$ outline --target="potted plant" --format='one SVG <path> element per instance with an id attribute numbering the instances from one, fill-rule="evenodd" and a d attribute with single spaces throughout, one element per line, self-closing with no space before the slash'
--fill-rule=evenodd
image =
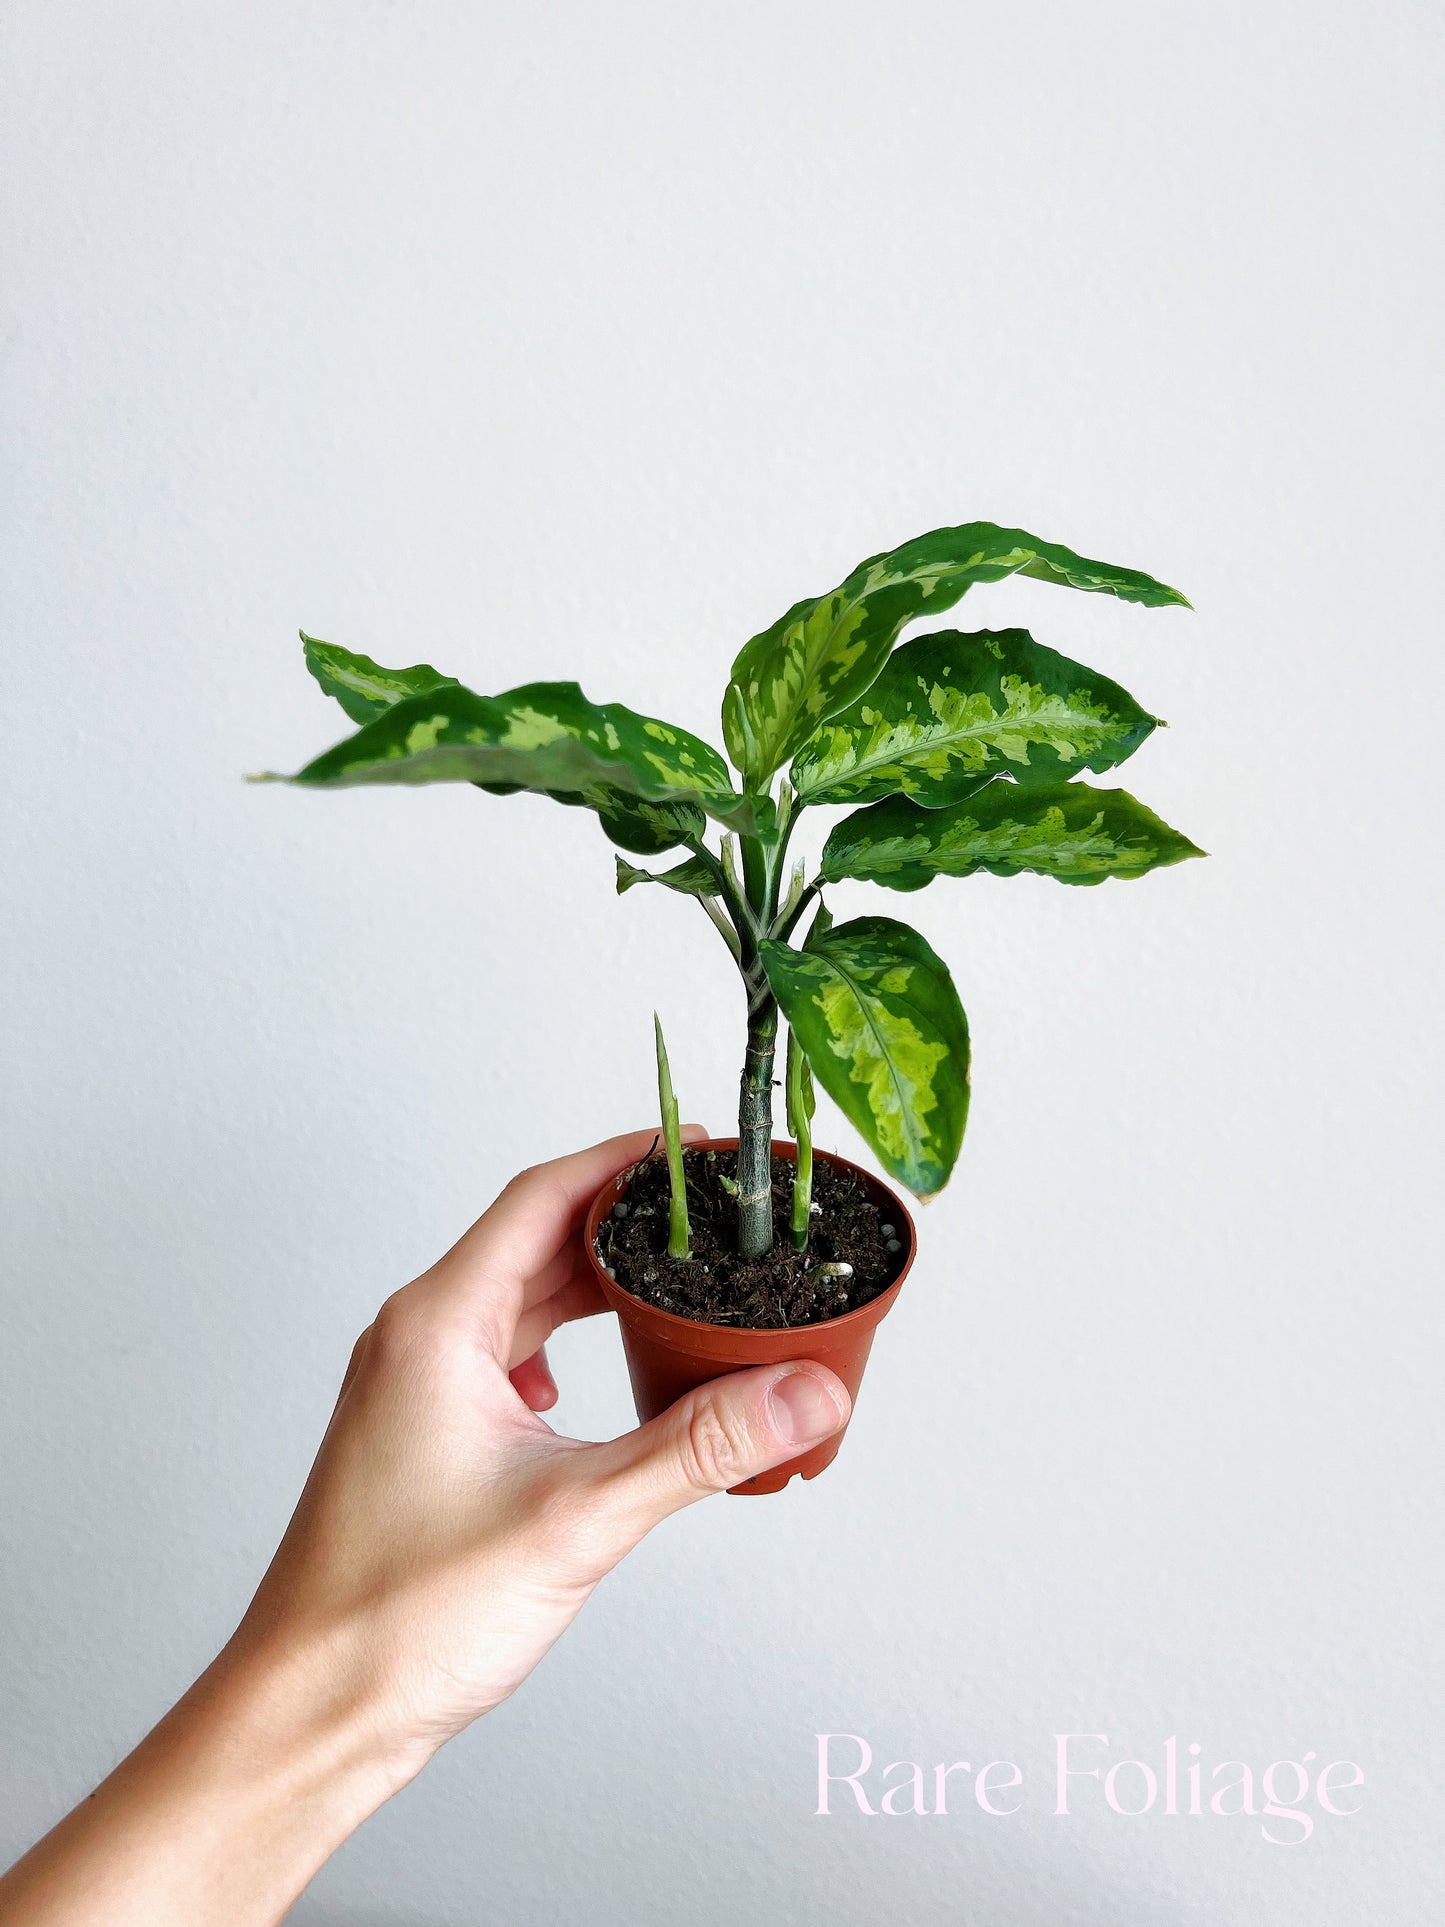
<path id="1" fill-rule="evenodd" d="M 895 1300 L 916 1246 L 912 1221 L 898 1194 L 859 1167 L 811 1148 L 815 1078 L 849 1118 L 891 1178 L 924 1199 L 945 1185 L 960 1151 L 969 1101 L 969 1029 L 948 969 L 921 934 L 896 918 L 869 915 L 834 925 L 822 897 L 828 883 L 859 878 L 910 893 L 943 876 L 1039 874 L 1076 886 L 1136 877 L 1202 852 L 1127 793 L 1079 780 L 1121 765 L 1159 724 L 1124 688 L 1015 630 L 900 635 L 910 623 L 952 607 L 971 586 L 1016 574 L 1152 606 L 1188 603 L 1158 580 L 986 522 L 936 530 L 861 563 L 833 592 L 801 601 L 741 649 L 723 700 L 722 733 L 740 784 L 713 747 L 681 727 L 586 698 L 576 683 L 532 683 L 489 698 L 424 664 L 397 670 L 302 634 L 308 668 L 359 729 L 287 780 L 311 789 L 466 781 L 496 796 L 527 789 L 595 812 L 606 835 L 630 857 L 685 853 L 661 872 L 616 857 L 618 893 L 650 882 L 697 901 L 727 946 L 741 978 L 747 1031 L 736 1137 L 683 1148 L 660 1024 L 655 1035 L 666 1152 L 603 1187 L 586 1220 L 586 1243 L 604 1293 L 620 1315 L 640 1417 L 649 1417 L 691 1386 L 730 1368 L 809 1356 L 834 1367 L 855 1395 L 875 1328 Z M 824 805 L 849 807 L 827 836 L 815 869 L 793 851 L 804 811 Z M 837 1453 L 837 1437 L 744 1489 L 777 1490 L 796 1472 L 811 1478 Z M 788 1025 L 784 1083 L 790 1143 L 772 1140 L 779 1021 Z"/>

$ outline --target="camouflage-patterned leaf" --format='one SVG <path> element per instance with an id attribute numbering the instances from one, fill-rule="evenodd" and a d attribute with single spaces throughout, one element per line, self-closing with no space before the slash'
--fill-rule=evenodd
<path id="1" fill-rule="evenodd" d="M 632 853 L 650 856 L 661 855 L 681 843 L 700 839 L 707 829 L 707 818 L 702 810 L 688 804 L 645 803 L 623 798 L 619 792 L 590 793 L 549 790 L 540 792 L 565 805 L 592 808 L 609 840 Z M 476 781 L 473 786 L 489 794 L 504 796 L 520 793 L 527 785 Z"/>
<path id="2" fill-rule="evenodd" d="M 1002 770 L 1024 781 L 1056 781 L 1086 769 L 1100 773 L 1126 760 L 1158 724 L 1117 684 L 1037 642 L 1022 629 L 964 634 L 949 629 L 917 637 L 894 651 L 864 697 L 820 729 L 794 759 L 789 776 L 800 803 L 866 802 L 900 792 L 932 808 L 960 801 Z"/>
<path id="3" fill-rule="evenodd" d="M 325 693 L 335 698 L 349 717 L 360 725 L 371 721 L 401 700 L 441 686 L 458 686 L 457 679 L 443 675 L 426 663 L 399 670 L 386 668 L 368 658 L 301 632 L 307 667 Z"/>
<path id="4" fill-rule="evenodd" d="M 649 854 L 685 839 L 699 809 L 740 833 L 770 833 L 770 805 L 732 793 L 726 768 L 716 751 L 687 732 L 617 705 L 593 705 L 575 683 L 536 683 L 488 699 L 456 684 L 442 685 L 399 702 L 292 777 L 277 778 L 313 788 L 468 781 L 499 790 L 526 789 L 599 810 L 610 833 L 647 829 Z"/>
<path id="5" fill-rule="evenodd" d="M 982 869 L 1004 877 L 1030 871 L 1068 884 L 1094 885 L 1112 876 L 1129 879 L 1204 853 L 1124 790 L 1101 790 L 1082 783 L 1027 787 L 996 779 L 971 799 L 946 808 L 927 809 L 904 797 L 893 797 L 844 818 L 828 837 L 821 872 L 827 879 L 861 878 L 904 892 L 922 888 L 937 875 L 966 876 Z"/>
<path id="6" fill-rule="evenodd" d="M 917 931 L 888 918 L 866 917 L 833 927 L 802 951 L 769 941 L 759 947 L 771 988 L 818 1081 L 860 1131 L 887 1171 L 919 1195 L 931 1195 L 945 1184 L 959 1153 L 967 1114 L 969 1047 L 967 1023 L 946 966 Z"/>
<path id="7" fill-rule="evenodd" d="M 727 749 L 750 791 L 764 788 L 772 773 L 805 744 L 819 725 L 860 699 L 878 674 L 906 623 L 952 606 L 973 583 L 996 581 L 1015 573 L 1153 606 L 1186 603 L 1184 596 L 1140 572 L 1087 560 L 1068 549 L 986 522 L 933 531 L 863 563 L 831 594 L 800 601 L 771 627 L 748 642 L 737 657 L 722 711 Z"/>
<path id="8" fill-rule="evenodd" d="M 630 865 L 619 857 L 616 861 L 616 888 L 619 896 L 639 883 L 655 883 L 683 894 L 698 897 L 714 897 L 721 895 L 718 880 L 711 866 L 699 858 L 690 857 L 666 872 L 656 873 Z"/>
<path id="9" fill-rule="evenodd" d="M 706 831 L 707 819 L 702 810 L 686 803 L 668 805 L 624 799 L 614 791 L 606 803 L 584 795 L 560 796 L 553 792 L 555 799 L 595 809 L 604 832 L 613 843 L 634 854 L 657 856 L 683 843 L 700 839 Z"/>

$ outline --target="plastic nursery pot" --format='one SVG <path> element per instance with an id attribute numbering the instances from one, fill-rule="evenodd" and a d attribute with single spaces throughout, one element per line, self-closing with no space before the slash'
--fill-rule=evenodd
<path id="1" fill-rule="evenodd" d="M 791 1328 L 746 1329 L 713 1324 L 668 1313 L 633 1296 L 610 1276 L 596 1254 L 596 1235 L 603 1220 L 629 1188 L 630 1170 L 607 1182 L 592 1201 L 585 1222 L 583 1244 L 607 1303 L 617 1312 L 638 1416 L 644 1422 L 658 1415 L 692 1388 L 733 1371 L 795 1360 L 814 1360 L 828 1367 L 843 1380 L 855 1404 L 876 1328 L 895 1302 L 916 1254 L 916 1230 L 909 1211 L 895 1192 L 873 1174 L 837 1156 L 815 1149 L 814 1160 L 851 1172 L 898 1230 L 905 1247 L 899 1272 L 893 1284 L 866 1305 L 836 1318 Z M 836 1458 L 844 1432 L 840 1432 L 800 1456 L 730 1489 L 737 1494 L 765 1494 L 780 1491 L 794 1475 L 813 1479 Z M 736 1151 L 739 1139 L 732 1136 L 689 1145 L 688 1150 Z M 797 1148 L 789 1141 L 773 1141 L 773 1156 L 793 1160 Z"/>

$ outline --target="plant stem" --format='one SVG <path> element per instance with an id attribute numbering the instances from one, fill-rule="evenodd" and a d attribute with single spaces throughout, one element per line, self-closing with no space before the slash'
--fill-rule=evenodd
<path id="1" fill-rule="evenodd" d="M 785 1081 L 788 1124 L 796 1143 L 796 1167 L 792 1198 L 791 1232 L 793 1245 L 799 1251 L 806 1250 L 811 1224 L 813 1160 L 811 1121 L 814 1102 L 808 1063 L 790 1026 L 787 1044 Z"/>
<path id="2" fill-rule="evenodd" d="M 757 837 L 741 835 L 738 840 L 742 866 L 743 894 L 760 923 L 766 911 L 769 876 L 768 855 L 762 842 Z"/>
<path id="3" fill-rule="evenodd" d="M 675 1260 L 687 1260 L 690 1255 L 690 1228 L 687 1209 L 685 1176 L 679 1122 L 679 1112 L 672 1085 L 668 1060 L 660 1020 L 654 1012 L 658 1082 L 662 1127 L 669 1170 L 671 1193 L 668 1256 Z"/>
<path id="4" fill-rule="evenodd" d="M 797 909 L 805 888 L 805 867 L 803 857 L 798 857 L 795 862 L 786 890 L 781 896 L 772 924 L 772 929 L 780 929 L 787 926 L 789 920 Z"/>
<path id="5" fill-rule="evenodd" d="M 739 932 L 743 943 L 742 970 L 749 997 L 747 1049 L 741 1079 L 739 1112 L 738 1195 L 738 1252 L 745 1262 L 764 1258 L 774 1245 L 771 1180 L 772 1088 L 778 1019 L 777 1003 L 767 984 L 757 947 L 777 915 L 778 890 L 792 816 L 792 793 L 785 781 L 779 789 L 779 840 L 770 846 L 757 837 L 739 837 L 744 905 L 751 918 L 750 928 Z"/>
<path id="6" fill-rule="evenodd" d="M 738 1196 L 739 1253 L 745 1262 L 758 1259 L 770 1252 L 773 1242 L 771 1179 L 772 1079 L 777 1027 L 777 1005 L 769 994 L 750 1014 L 745 1062 L 742 1074 L 739 1111 Z"/>
<path id="7" fill-rule="evenodd" d="M 823 879 L 817 878 L 803 890 L 796 903 L 782 914 L 769 934 L 774 941 L 785 942 L 791 936 L 811 901 L 818 895 Z"/>
<path id="8" fill-rule="evenodd" d="M 730 835 L 723 839 L 720 862 L 703 845 L 696 843 L 691 845 L 697 854 L 714 867 L 721 886 L 722 897 L 739 937 L 745 946 L 760 935 L 759 923 L 738 876 L 734 852 L 734 838 Z"/>
<path id="9" fill-rule="evenodd" d="M 796 820 L 793 791 L 785 779 L 780 783 L 778 802 L 778 838 L 772 846 L 765 846 L 766 870 L 766 896 L 763 908 L 763 920 L 765 927 L 777 919 L 779 895 L 785 871 L 789 843 Z"/>
<path id="10" fill-rule="evenodd" d="M 720 904 L 712 898 L 699 897 L 697 901 L 719 932 L 738 966 L 742 969 L 742 952 L 740 939 L 734 925 Z"/>

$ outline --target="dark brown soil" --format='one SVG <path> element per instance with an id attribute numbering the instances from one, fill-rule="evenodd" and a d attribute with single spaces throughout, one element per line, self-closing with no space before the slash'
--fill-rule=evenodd
<path id="1" fill-rule="evenodd" d="M 636 1168 L 627 1194 L 598 1228 L 597 1255 L 624 1289 L 660 1309 L 704 1322 L 758 1329 L 793 1327 L 838 1317 L 871 1301 L 893 1283 L 907 1254 L 907 1230 L 890 1223 L 853 1173 L 816 1160 L 814 1170 L 812 1228 L 807 1251 L 795 1252 L 790 1238 L 793 1162 L 777 1157 L 771 1160 L 775 1245 L 766 1258 L 745 1265 L 737 1254 L 737 1205 L 718 1177 L 735 1178 L 736 1152 L 688 1150 L 684 1154 L 692 1248 L 688 1261 L 674 1261 L 667 1256 L 670 1188 L 665 1157 L 656 1155 Z M 852 1277 L 817 1277 L 819 1266 L 840 1261 L 853 1265 Z"/>

